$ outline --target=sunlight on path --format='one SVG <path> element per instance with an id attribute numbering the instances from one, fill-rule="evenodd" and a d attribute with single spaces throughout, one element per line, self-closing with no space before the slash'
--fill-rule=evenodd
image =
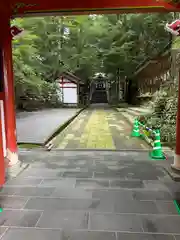
<path id="1" fill-rule="evenodd" d="M 131 138 L 132 125 L 128 123 L 127 119 L 120 113 L 115 111 L 112 109 L 86 109 L 63 131 L 55 138 L 54 143 L 54 148 L 63 149 L 95 149 L 118 150 L 127 149 L 131 150 L 138 149 L 149 149 L 149 147 L 142 139 L 136 138 Z"/>
<path id="2" fill-rule="evenodd" d="M 109 127 L 107 118 L 108 114 L 106 113 L 109 113 L 104 111 L 100 111 L 94 110 L 86 126 L 83 134 L 80 140 L 80 142 L 81 148 L 98 149 L 115 149 L 115 146 L 113 140 L 111 131 Z"/>

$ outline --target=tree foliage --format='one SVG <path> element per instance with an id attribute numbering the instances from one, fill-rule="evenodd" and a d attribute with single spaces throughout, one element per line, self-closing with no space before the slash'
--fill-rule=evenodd
<path id="1" fill-rule="evenodd" d="M 13 41 L 13 50 L 16 96 L 17 106 L 22 108 L 23 99 L 34 101 L 34 104 L 38 102 L 40 106 L 49 100 L 49 103 L 58 101 L 55 96 L 55 81 L 63 71 L 69 71 L 81 78 L 84 82 L 89 81 L 94 74 L 98 72 L 104 72 L 113 79 L 116 77 L 117 69 L 120 68 L 120 75 L 125 76 L 131 76 L 139 64 L 148 57 L 150 58 L 162 51 L 169 41 L 169 35 L 164 29 L 165 22 L 173 20 L 170 12 L 169 14 L 141 14 L 103 15 L 71 16 L 41 17 L 32 18 L 14 19 L 12 23 L 25 29 L 24 35 Z"/>

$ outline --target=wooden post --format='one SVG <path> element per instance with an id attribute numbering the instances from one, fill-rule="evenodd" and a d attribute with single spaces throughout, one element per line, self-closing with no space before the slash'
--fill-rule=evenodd
<path id="1" fill-rule="evenodd" d="M 9 165 L 12 166 L 18 163 L 17 145 L 16 138 L 16 123 L 15 104 L 14 83 L 13 69 L 12 52 L 12 42 L 11 44 L 12 39 L 10 27 L 10 19 L 7 18 L 9 17 L 4 17 L 3 22 L 1 23 L 3 27 L 3 38 L 1 48 L 2 46 L 2 59 L 3 63 L 4 81 L 4 93 L 5 97 L 4 101 L 5 113 L 5 119 L 6 137 L 7 157 L 10 162 Z"/>
<path id="2" fill-rule="evenodd" d="M 2 186 L 5 182 L 5 161 L 3 147 L 4 143 L 3 142 L 3 126 L 4 128 L 3 124 L 2 113 L 0 116 L 0 127 L 1 125 L 0 130 L 0 186 Z M 1 103 L 3 101 L 1 100 L 0 100 Z M 2 108 L 2 105 L 1 106 Z"/>
<path id="3" fill-rule="evenodd" d="M 180 71 L 179 69 L 178 79 L 179 77 L 178 92 L 178 105 L 177 110 L 176 127 L 176 146 L 175 150 L 174 163 L 171 165 L 172 167 L 173 168 L 180 171 Z"/>

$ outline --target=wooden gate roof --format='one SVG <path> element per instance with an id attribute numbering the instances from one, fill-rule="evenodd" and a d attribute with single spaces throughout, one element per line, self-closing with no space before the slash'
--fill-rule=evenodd
<path id="1" fill-rule="evenodd" d="M 99 12 L 100 13 L 119 12 L 123 13 L 130 12 L 169 12 L 178 11 L 177 7 L 170 4 L 168 4 L 166 0 L 107 0 L 79 0 L 77 1 L 71 0 L 64 1 L 56 0 L 9 0 L 0 0 L 0 11 L 4 13 L 5 12 L 11 16 L 37 15 L 41 15 L 43 14 L 63 12 L 65 14 L 73 14 L 77 13 L 86 14 L 95 12 L 95 13 Z"/>

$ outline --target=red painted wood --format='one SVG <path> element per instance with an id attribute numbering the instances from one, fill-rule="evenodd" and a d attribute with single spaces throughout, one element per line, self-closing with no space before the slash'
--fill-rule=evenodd
<path id="1" fill-rule="evenodd" d="M 11 12 L 11 10 L 10 5 L 8 5 L 6 0 L 1 0 L 0 3 L 0 14 L 1 12 L 0 18 L 4 16 L 3 15 L 9 16 Z"/>
<path id="2" fill-rule="evenodd" d="M 8 149 L 12 152 L 17 152 L 16 131 L 16 125 L 15 106 L 14 85 L 14 80 L 12 62 L 12 49 L 11 40 L 12 40 L 10 28 L 10 23 L 8 19 L 4 17 L 1 23 L 2 25 L 3 30 L 0 34 L 1 34 L 0 38 L 2 41 L 1 45 L 2 49 L 3 59 L 4 82 L 4 97 L 5 95 L 4 102 L 5 117 L 6 137 L 6 144 Z"/>
<path id="3" fill-rule="evenodd" d="M 60 81 L 59 84 L 74 84 L 77 85 L 75 83 L 66 81 Z"/>
<path id="4" fill-rule="evenodd" d="M 78 88 L 76 87 L 71 87 L 67 86 L 69 87 L 61 86 L 61 88 L 66 89 L 64 88 L 76 89 Z"/>
<path id="5" fill-rule="evenodd" d="M 180 75 L 179 76 L 179 82 L 178 97 L 178 108 L 177 112 L 176 125 L 176 154 L 179 155 L 180 155 Z M 179 73 L 180 74 L 180 70 Z"/>
<path id="6" fill-rule="evenodd" d="M 11 29 L 11 33 L 12 39 L 17 36 L 21 34 L 23 31 L 24 30 L 16 26 L 12 26 Z"/>
<path id="7" fill-rule="evenodd" d="M 54 0 L 48 1 L 50 0 L 30 0 L 32 1 L 26 0 L 21 1 L 15 0 L 10 0 L 12 14 L 15 15 L 21 14 L 36 13 L 43 13 L 50 12 L 67 11 L 72 14 L 75 12 L 89 11 L 93 12 L 94 10 L 102 12 L 110 10 L 115 10 L 122 9 L 122 12 L 131 11 L 137 12 L 146 11 L 172 11 L 176 9 L 176 7 L 166 3 L 162 0 L 156 1 L 158 0 L 101 0 L 80 0 L 76 1 L 72 0 L 64 1 Z"/>
<path id="8" fill-rule="evenodd" d="M 4 184 L 5 180 L 5 162 L 4 158 L 3 147 L 2 148 L 3 144 L 2 129 L 2 125 L 1 112 L 0 114 L 0 186 L 2 186 Z M 4 100 L 4 93 L 2 92 L 0 92 L 0 100 Z M 0 110 L 1 111 L 1 108 Z"/>
<path id="9" fill-rule="evenodd" d="M 70 84 L 75 84 L 73 82 L 61 81 L 60 81 L 57 83 L 64 85 L 65 84 L 69 85 Z"/>
<path id="10" fill-rule="evenodd" d="M 2 122 L 1 113 L 0 115 L 0 186 L 2 186 L 5 182 L 5 162 L 3 148 L 3 143 L 2 126 Z M 0 4 L 0 21 L 2 17 L 3 19 L 3 15 L 6 13 L 5 8 L 2 8 L 2 4 Z M 0 100 L 4 100 L 5 96 L 4 92 L 0 92 Z M 3 39 L 1 35 L 3 31 L 1 29 L 0 36 L 0 48 L 2 45 L 2 39 Z M 2 82 L 3 80 L 4 79 L 0 79 Z M 1 72 L 3 70 L 1 69 L 0 69 Z M 2 20 L 1 23 L 2 25 Z"/>
<path id="11" fill-rule="evenodd" d="M 1 113 L 0 115 L 0 186 L 2 186 L 5 182 L 5 161 L 4 156 L 3 149 L 2 145 L 3 147 L 2 129 L 2 124 Z"/>
<path id="12" fill-rule="evenodd" d="M 4 93 L 2 92 L 0 92 L 0 100 L 4 100 Z"/>

